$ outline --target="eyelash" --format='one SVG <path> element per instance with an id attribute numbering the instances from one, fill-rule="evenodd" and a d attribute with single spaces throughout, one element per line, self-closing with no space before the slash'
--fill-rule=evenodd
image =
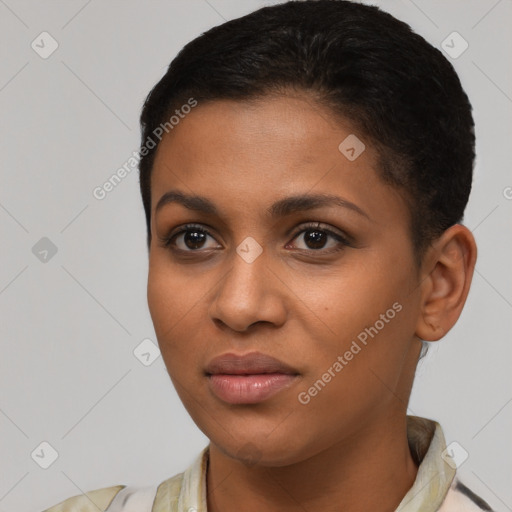
<path id="1" fill-rule="evenodd" d="M 318 231 L 327 235 L 335 239 L 339 243 L 338 247 L 332 248 L 326 250 L 322 249 L 297 249 L 301 252 L 329 254 L 341 251 L 346 247 L 352 247 L 353 245 L 342 235 L 327 228 L 321 228 L 322 224 L 318 222 L 312 222 L 301 226 L 293 235 L 292 241 L 300 234 L 310 231 Z M 162 247 L 176 252 L 187 253 L 203 252 L 201 249 L 193 250 L 184 250 L 171 247 L 175 239 L 182 234 L 191 231 L 203 233 L 215 239 L 215 237 L 206 229 L 200 225 L 196 224 L 186 224 L 177 232 L 164 237 L 160 237 L 161 245 Z"/>

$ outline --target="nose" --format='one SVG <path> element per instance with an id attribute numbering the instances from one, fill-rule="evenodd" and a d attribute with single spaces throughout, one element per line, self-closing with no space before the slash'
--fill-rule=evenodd
<path id="1" fill-rule="evenodd" d="M 265 250 L 254 261 L 250 262 L 241 257 L 238 253 L 234 255 L 232 265 L 221 280 L 213 297 L 209 310 L 210 317 L 221 328 L 229 328 L 238 332 L 246 332 L 254 323 L 267 323 L 279 328 L 286 320 L 286 301 L 283 292 L 283 285 L 268 265 Z"/>

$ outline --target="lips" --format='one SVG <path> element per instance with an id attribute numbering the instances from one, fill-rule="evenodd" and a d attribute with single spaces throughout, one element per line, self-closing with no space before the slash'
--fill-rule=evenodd
<path id="1" fill-rule="evenodd" d="M 232 353 L 224 354 L 213 359 L 206 368 L 206 374 L 220 374 L 243 375 L 277 373 L 286 374 L 298 374 L 297 370 L 275 358 L 258 352 L 254 352 L 240 356 Z"/>
<path id="2" fill-rule="evenodd" d="M 211 391 L 222 401 L 232 404 L 255 404 L 266 400 L 293 384 L 299 375 L 297 370 L 279 360 L 267 355 L 255 352 L 239 356 L 232 353 L 224 354 L 213 359 L 207 366 L 205 371 Z"/>

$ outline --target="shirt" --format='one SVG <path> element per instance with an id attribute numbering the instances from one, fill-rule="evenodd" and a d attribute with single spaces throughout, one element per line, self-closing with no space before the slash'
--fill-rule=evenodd
<path id="1" fill-rule="evenodd" d="M 456 464 L 451 451 L 447 449 L 443 432 L 439 423 L 428 419 L 412 416 L 407 416 L 407 433 L 410 451 L 418 467 L 417 475 L 413 485 L 405 495 L 395 512 L 466 512 L 491 511 L 490 506 L 461 482 L 456 475 Z M 112 486 L 90 491 L 82 495 L 71 497 L 43 512 L 207 512 L 206 490 L 209 444 L 201 452 L 190 467 L 184 471 L 154 486 L 142 487 L 123 485 Z"/>

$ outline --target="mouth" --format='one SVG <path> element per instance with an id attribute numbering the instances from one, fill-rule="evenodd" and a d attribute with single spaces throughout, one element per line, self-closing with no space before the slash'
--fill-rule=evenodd
<path id="1" fill-rule="evenodd" d="M 224 354 L 215 358 L 207 365 L 205 372 L 211 391 L 222 401 L 232 404 L 253 404 L 262 402 L 275 395 L 285 388 L 290 387 L 300 374 L 297 370 L 279 360 L 267 355 L 256 352 L 252 352 L 241 356 L 230 353 Z"/>

